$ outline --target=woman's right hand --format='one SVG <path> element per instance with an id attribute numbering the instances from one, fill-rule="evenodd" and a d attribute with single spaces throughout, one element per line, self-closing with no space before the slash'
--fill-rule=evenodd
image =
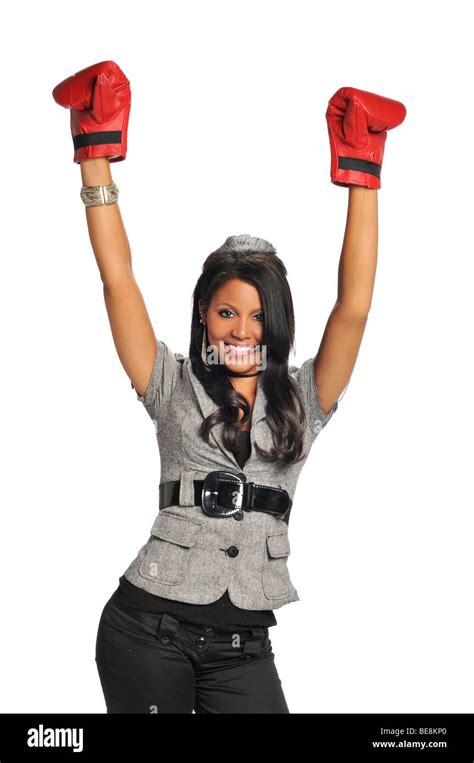
<path id="1" fill-rule="evenodd" d="M 110 163 L 126 159 L 127 145 L 127 134 L 131 100 L 130 84 L 124 73 L 114 61 L 103 61 L 79 71 L 58 84 L 52 91 L 53 97 L 58 104 L 70 110 L 71 114 L 70 123 L 74 146 L 74 162 L 80 164 L 82 160 L 108 156 Z"/>

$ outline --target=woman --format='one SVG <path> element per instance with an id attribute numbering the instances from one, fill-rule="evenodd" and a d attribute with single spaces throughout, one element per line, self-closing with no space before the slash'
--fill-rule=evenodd
<path id="1" fill-rule="evenodd" d="M 171 351 L 164 341 L 157 340 L 132 269 L 130 249 L 118 206 L 118 189 L 112 179 L 110 163 L 126 159 L 130 84 L 115 62 L 105 61 L 83 70 L 59 84 L 52 93 L 58 103 L 70 109 L 75 162 L 80 164 L 89 235 L 104 287 L 104 296 L 116 349 L 137 396 L 155 424 L 161 460 L 160 508 L 148 539 L 119 580 L 119 585 L 104 607 L 97 634 L 96 660 L 108 713 L 289 713 L 276 666 L 268 629 L 276 624 L 275 609 L 300 599 L 288 573 L 288 523 L 298 477 L 316 437 L 332 417 L 353 370 L 366 325 L 374 286 L 378 244 L 377 199 L 386 131 L 403 121 L 405 110 L 401 103 L 351 88 L 341 88 L 330 101 L 326 115 L 331 141 L 331 182 L 349 188 L 347 222 L 339 268 L 338 294 L 317 353 L 299 367 L 287 365 L 294 343 L 294 312 L 285 266 L 268 240 L 234 235 L 206 259 L 194 290 L 189 357 Z"/>

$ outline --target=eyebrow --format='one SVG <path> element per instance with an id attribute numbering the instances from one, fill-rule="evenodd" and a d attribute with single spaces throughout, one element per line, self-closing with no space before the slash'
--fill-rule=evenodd
<path id="1" fill-rule="evenodd" d="M 221 306 L 225 306 L 229 307 L 237 312 L 238 312 L 237 308 L 236 308 L 229 304 L 231 303 L 219 303 L 215 306 L 217 307 Z M 262 311 L 262 310 L 261 306 L 260 308 L 257 308 L 249 312 L 258 312 Z"/>

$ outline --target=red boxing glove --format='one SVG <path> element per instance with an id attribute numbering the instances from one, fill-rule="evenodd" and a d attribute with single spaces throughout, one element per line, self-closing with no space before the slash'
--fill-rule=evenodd
<path id="1" fill-rule="evenodd" d="M 338 90 L 329 101 L 326 113 L 331 151 L 331 167 L 330 172 L 331 180 L 334 184 L 347 187 L 351 185 L 362 186 L 372 189 L 379 189 L 381 185 L 380 177 L 387 131 L 402 123 L 406 115 L 406 108 L 401 102 L 355 88 L 343 87 Z"/>
<path id="2" fill-rule="evenodd" d="M 74 146 L 74 162 L 79 163 L 83 160 L 100 157 L 108 157 L 110 162 L 120 161 L 126 159 L 127 145 L 127 132 L 131 101 L 130 83 L 122 71 L 114 61 L 103 61 L 80 71 L 58 84 L 51 93 L 58 104 L 71 110 L 71 130 Z"/>

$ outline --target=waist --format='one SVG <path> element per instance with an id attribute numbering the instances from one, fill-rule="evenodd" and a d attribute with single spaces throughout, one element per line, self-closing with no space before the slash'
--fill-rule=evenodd
<path id="1" fill-rule="evenodd" d="M 169 613 L 188 623 L 213 626 L 219 628 L 226 629 L 234 627 L 270 627 L 277 624 L 273 610 L 248 610 L 240 608 L 233 604 L 227 591 L 217 600 L 208 604 L 196 604 L 168 599 L 148 592 L 131 583 L 123 574 L 119 580 L 119 585 L 112 597 L 115 604 L 127 608 L 155 614 Z"/>
<path id="2" fill-rule="evenodd" d="M 292 501 L 288 493 L 285 489 L 267 485 L 258 484 L 247 480 L 245 474 L 221 470 L 217 470 L 208 473 L 204 480 L 193 480 L 194 505 L 200 506 L 206 514 L 217 517 L 242 516 L 244 512 L 255 511 L 274 515 L 280 518 L 288 524 Z M 181 480 L 162 482 L 159 486 L 159 509 L 180 504 Z"/>

